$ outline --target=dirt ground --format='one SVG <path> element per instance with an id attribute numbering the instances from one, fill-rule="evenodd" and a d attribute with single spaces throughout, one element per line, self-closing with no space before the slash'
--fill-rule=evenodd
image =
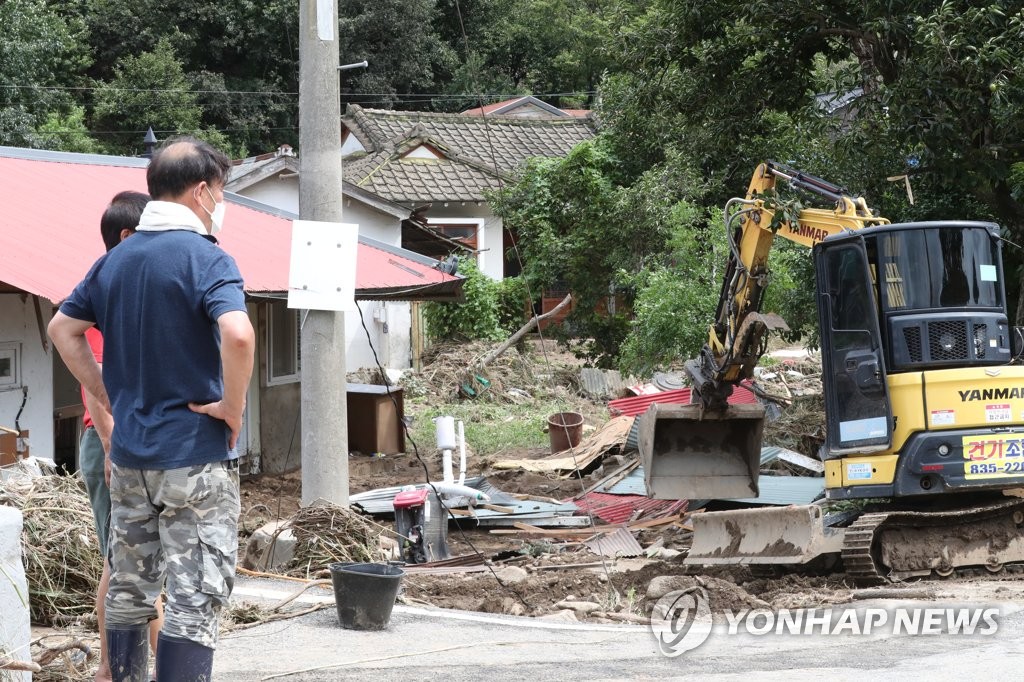
<path id="1" fill-rule="evenodd" d="M 524 535 L 492 533 L 484 530 L 450 526 L 448 543 L 453 557 L 482 552 L 491 566 L 485 571 L 430 575 L 406 575 L 401 599 L 408 603 L 488 612 L 539 616 L 568 613 L 564 602 L 585 602 L 573 610 L 573 618 L 601 622 L 649 616 L 654 602 L 666 590 L 702 585 L 708 592 L 713 611 L 749 608 L 796 608 L 848 603 L 860 593 L 843 573 L 821 576 L 789 575 L 773 578 L 757 577 L 746 567 L 699 571 L 683 564 L 689 536 L 678 528 L 644 530 L 636 535 L 642 547 L 665 547 L 666 555 L 653 550 L 651 558 L 603 559 L 578 541 L 532 539 Z M 768 370 L 769 392 L 788 397 L 791 404 L 766 431 L 766 441 L 813 455 L 823 438 L 820 373 L 813 361 L 784 359 Z M 267 521 L 290 518 L 299 508 L 301 474 L 296 472 L 281 476 L 246 477 L 242 483 L 242 543 L 250 532 Z M 562 500 L 572 498 L 604 474 L 601 470 L 579 480 L 490 467 L 495 455 L 471 458 L 471 474 L 483 473 L 500 490 Z M 1024 581 L 1016 574 L 910 582 L 906 586 L 933 599 L 975 597 L 979 599 L 1024 600 Z M 354 456 L 349 459 L 350 493 L 424 481 L 423 465 L 411 454 L 377 458 Z M 548 349 L 550 359 L 564 379 L 575 360 L 569 354 Z M 544 448 L 501 451 L 500 459 L 543 457 L 549 454 Z M 424 455 L 432 480 L 440 474 L 440 456 L 433 453 Z M 599 423 L 604 402 L 590 404 L 591 423 Z"/>
<path id="2" fill-rule="evenodd" d="M 843 573 L 815 576 L 791 574 L 772 578 L 755 576 L 747 567 L 697 570 L 682 563 L 684 553 L 672 558 L 604 558 L 577 542 L 540 539 L 511 534 L 495 534 L 483 529 L 460 529 L 452 525 L 449 530 L 449 547 L 453 557 L 481 551 L 491 562 L 486 571 L 437 575 L 406 574 L 400 599 L 409 604 L 518 615 L 547 616 L 562 614 L 568 618 L 593 622 L 617 622 L 649 616 L 659 591 L 648 593 L 655 578 L 675 590 L 700 585 L 707 589 L 712 610 L 804 608 L 850 603 L 859 591 Z M 299 509 L 301 478 L 299 471 L 283 476 L 250 477 L 242 480 L 243 528 L 252 529 L 261 522 L 288 517 Z M 927 599 L 1024 601 L 1024 581 L 1017 574 L 914 581 L 900 585 Z M 355 458 L 350 462 L 351 490 L 355 492 L 422 480 L 422 469 L 414 457 L 402 455 L 383 459 Z M 514 470 L 484 470 L 489 479 L 501 489 L 565 499 L 579 493 L 581 482 Z M 644 548 L 658 542 L 670 550 L 686 551 L 687 535 L 675 528 L 667 531 L 647 529 L 637 536 Z M 564 602 L 586 602 L 570 616 Z"/>

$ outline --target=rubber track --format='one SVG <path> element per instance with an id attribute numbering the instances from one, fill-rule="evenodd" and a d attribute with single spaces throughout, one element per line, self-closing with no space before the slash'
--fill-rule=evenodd
<path id="1" fill-rule="evenodd" d="M 1024 510 L 1024 500 L 1011 500 L 972 509 L 965 509 L 931 512 L 884 512 L 863 514 L 847 529 L 841 554 L 845 572 L 859 585 L 873 585 L 888 582 L 888 568 L 876 561 L 879 530 L 882 526 L 892 528 L 901 525 L 917 526 L 926 525 L 933 526 L 940 525 L 951 528 L 957 525 L 976 522 L 986 517 L 1003 515 L 1017 508 Z M 992 575 L 983 567 L 965 567 L 955 567 L 953 575 L 964 577 L 980 576 L 982 572 Z M 1005 571 L 1017 573 L 1024 569 L 1024 564 L 1005 564 Z"/>

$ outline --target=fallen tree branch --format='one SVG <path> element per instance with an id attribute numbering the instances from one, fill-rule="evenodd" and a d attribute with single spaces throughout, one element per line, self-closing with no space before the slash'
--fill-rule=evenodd
<path id="1" fill-rule="evenodd" d="M 476 370 L 482 369 L 492 362 L 507 350 L 514 345 L 524 336 L 542 321 L 550 318 L 556 315 L 572 302 L 572 298 L 571 294 L 569 294 L 551 310 L 539 316 L 534 316 L 507 340 L 501 344 L 495 349 L 483 356 L 472 368 Z"/>
<path id="2" fill-rule="evenodd" d="M 320 579 L 311 581 L 269 609 L 272 611 L 280 611 L 281 608 L 293 601 L 309 589 L 313 587 L 331 585 L 333 581 L 329 579 Z"/>

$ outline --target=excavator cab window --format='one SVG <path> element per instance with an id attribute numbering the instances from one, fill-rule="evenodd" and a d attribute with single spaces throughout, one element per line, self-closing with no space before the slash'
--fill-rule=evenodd
<path id="1" fill-rule="evenodd" d="M 957 226 L 925 229 L 906 229 L 892 232 L 879 238 L 880 257 L 884 266 L 885 280 L 883 303 L 887 311 L 921 310 L 958 308 L 975 309 L 982 308 L 1003 309 L 1002 288 L 999 281 L 999 254 L 996 244 L 985 228 L 965 228 Z"/>
<path id="2" fill-rule="evenodd" d="M 869 452 L 888 448 L 891 442 L 891 410 L 888 398 L 883 348 L 879 331 L 876 297 L 863 238 L 831 244 L 819 244 L 815 249 L 819 287 L 825 393 L 828 417 L 827 448 L 830 457 L 852 452 Z"/>

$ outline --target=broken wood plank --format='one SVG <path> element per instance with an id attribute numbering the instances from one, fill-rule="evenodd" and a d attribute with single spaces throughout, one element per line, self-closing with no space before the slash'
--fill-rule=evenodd
<path id="1" fill-rule="evenodd" d="M 551 457 L 535 459 L 516 459 L 495 461 L 492 465 L 495 469 L 521 469 L 538 473 L 551 473 L 560 472 L 563 478 L 575 476 L 579 471 L 585 469 L 611 449 L 624 443 L 632 426 L 633 418 L 620 416 L 609 421 L 577 446 Z"/>
<path id="2" fill-rule="evenodd" d="M 514 507 L 503 506 L 487 503 L 476 505 L 481 508 L 501 513 L 510 514 L 516 512 Z"/>
<path id="3" fill-rule="evenodd" d="M 627 475 L 634 469 L 640 465 L 639 459 L 635 459 L 621 466 L 606 477 L 588 487 L 583 493 L 575 498 L 579 499 L 603 486 L 615 476 L 622 474 L 623 478 Z M 617 481 L 622 479 L 615 479 Z"/>
<path id="4" fill-rule="evenodd" d="M 647 529 L 675 523 L 680 521 L 681 517 L 677 515 L 655 518 L 630 522 L 627 527 L 631 530 Z"/>

